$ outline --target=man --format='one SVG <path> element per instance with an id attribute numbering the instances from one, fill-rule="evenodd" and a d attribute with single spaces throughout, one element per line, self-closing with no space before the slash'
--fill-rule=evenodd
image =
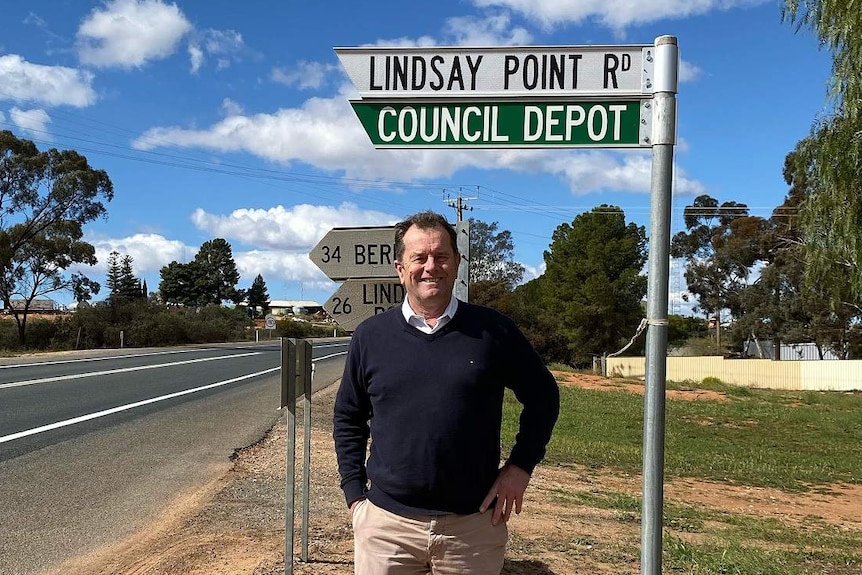
<path id="1" fill-rule="evenodd" d="M 500 574 L 508 535 L 506 523 L 513 509 L 519 514 L 531 472 L 543 456 L 559 411 L 559 392 L 555 380 L 533 348 L 511 320 L 489 308 L 458 301 L 452 296 L 460 261 L 456 232 L 442 215 L 423 211 L 395 225 L 395 267 L 407 294 L 401 307 L 371 317 L 355 329 L 334 409 L 334 437 L 342 488 L 352 513 L 356 575 L 413 575 Z M 519 431 L 507 462 L 500 468 L 502 406 L 505 387 L 511 388 L 523 406 Z M 371 445 L 366 467 L 366 448 L 370 437 Z"/>

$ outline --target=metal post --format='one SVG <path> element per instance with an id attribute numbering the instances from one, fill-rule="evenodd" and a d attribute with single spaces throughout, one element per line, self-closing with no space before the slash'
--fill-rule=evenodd
<path id="1" fill-rule="evenodd" d="M 641 573 L 645 575 L 661 575 L 662 539 L 666 368 L 670 227 L 673 163 L 673 154 L 675 141 L 676 97 L 678 82 L 678 53 L 677 38 L 673 36 L 660 36 L 655 41 L 655 83 L 653 105 L 652 163 L 649 261 L 646 352 L 646 372 L 644 410 L 642 529 L 641 540 Z"/>
<path id="2" fill-rule="evenodd" d="M 459 266 L 457 280 L 454 289 L 454 294 L 456 298 L 462 301 L 469 302 L 469 272 L 470 250 L 470 221 L 458 221 L 455 226 L 457 237 L 457 245 L 461 258 L 461 262 Z"/>
<path id="3" fill-rule="evenodd" d="M 311 402 L 313 374 L 312 349 L 310 342 L 301 339 L 298 344 L 298 376 L 297 395 L 303 395 L 304 425 L 304 440 L 302 492 L 303 499 L 302 504 L 301 544 L 300 561 L 308 562 L 308 531 L 309 509 L 311 438 Z"/>
<path id="4" fill-rule="evenodd" d="M 285 528 L 284 575 L 293 575 L 294 504 L 295 484 L 295 458 L 296 424 L 295 416 L 296 400 L 296 345 L 294 340 L 286 338 L 281 338 L 282 352 L 281 363 L 282 407 L 286 407 L 286 465 L 285 474 L 286 478 L 285 495 Z"/>

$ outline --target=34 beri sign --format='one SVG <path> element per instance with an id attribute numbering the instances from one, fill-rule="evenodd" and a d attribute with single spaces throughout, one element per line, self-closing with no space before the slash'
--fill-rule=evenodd
<path id="1" fill-rule="evenodd" d="M 383 227 L 331 228 L 309 253 L 310 258 L 330 279 L 338 281 L 357 278 L 398 278 L 394 266 L 394 227 Z"/>

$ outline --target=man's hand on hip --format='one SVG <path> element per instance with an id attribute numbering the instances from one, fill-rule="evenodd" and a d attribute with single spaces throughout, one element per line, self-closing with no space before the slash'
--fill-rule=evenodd
<path id="1" fill-rule="evenodd" d="M 530 480 L 530 474 L 515 465 L 505 464 L 500 470 L 497 478 L 480 507 L 481 512 L 485 512 L 496 499 L 492 520 L 493 525 L 499 524 L 501 520 L 507 523 L 513 509 L 517 515 L 521 512 L 523 497 Z"/>

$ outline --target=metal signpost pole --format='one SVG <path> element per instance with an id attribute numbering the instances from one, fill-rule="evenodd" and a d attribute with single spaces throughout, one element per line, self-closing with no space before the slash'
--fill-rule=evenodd
<path id="1" fill-rule="evenodd" d="M 311 384 L 313 372 L 312 361 L 312 347 L 310 342 L 306 340 L 298 340 L 297 347 L 298 382 L 296 396 L 303 395 L 304 435 L 303 469 L 301 542 L 300 561 L 308 562 L 308 530 L 309 508 L 310 471 L 311 411 L 311 404 L 310 399 L 312 392 Z"/>
<path id="2" fill-rule="evenodd" d="M 670 227 L 672 189 L 673 153 L 675 141 L 676 97 L 678 82 L 678 53 L 677 38 L 673 36 L 661 36 L 655 40 L 655 81 L 653 126 L 649 262 L 647 315 L 648 328 L 646 340 L 646 370 L 644 412 L 642 527 L 641 546 L 641 573 L 645 575 L 661 575 L 662 541 L 666 365 Z"/>
<path id="3" fill-rule="evenodd" d="M 286 338 L 281 338 L 282 347 L 281 366 L 282 400 L 283 407 L 286 407 L 286 458 L 285 473 L 286 477 L 285 496 L 285 522 L 284 575 L 293 575 L 294 504 L 295 484 L 295 458 L 296 424 L 295 416 L 296 400 L 296 345 L 294 340 Z"/>

